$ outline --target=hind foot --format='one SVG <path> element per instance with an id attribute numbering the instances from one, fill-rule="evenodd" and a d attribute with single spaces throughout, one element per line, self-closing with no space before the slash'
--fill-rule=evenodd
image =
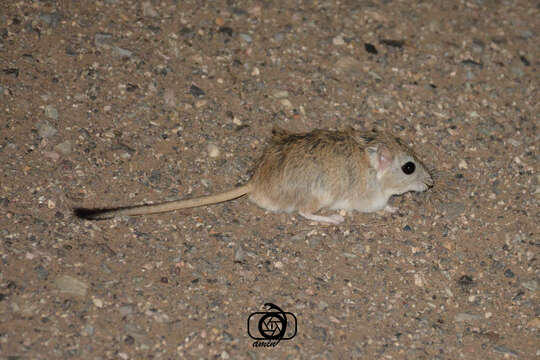
<path id="1" fill-rule="evenodd" d="M 319 222 L 334 224 L 339 224 L 344 221 L 344 217 L 338 214 L 334 214 L 330 216 L 324 216 L 307 213 L 301 212 L 299 212 L 300 215 L 307 219 Z"/>

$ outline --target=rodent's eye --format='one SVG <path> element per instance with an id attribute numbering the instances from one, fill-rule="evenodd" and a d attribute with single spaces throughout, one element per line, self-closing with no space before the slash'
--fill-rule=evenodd
<path id="1" fill-rule="evenodd" d="M 402 166 L 402 170 L 405 174 L 410 175 L 415 172 L 415 165 L 413 162 L 409 161 Z"/>

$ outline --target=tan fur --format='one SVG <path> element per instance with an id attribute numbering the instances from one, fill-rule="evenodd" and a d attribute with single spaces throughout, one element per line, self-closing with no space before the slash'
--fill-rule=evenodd
<path id="1" fill-rule="evenodd" d="M 291 134 L 281 131 L 274 135 L 270 144 L 263 155 L 251 180 L 253 190 L 250 195 L 250 199 L 263 208 L 284 210 L 288 212 L 298 210 L 303 212 L 312 213 L 331 205 L 334 199 L 343 197 L 349 193 L 351 188 L 365 188 L 366 180 L 365 155 L 358 141 L 347 132 L 336 132 L 321 130 L 316 130 L 308 134 Z"/>

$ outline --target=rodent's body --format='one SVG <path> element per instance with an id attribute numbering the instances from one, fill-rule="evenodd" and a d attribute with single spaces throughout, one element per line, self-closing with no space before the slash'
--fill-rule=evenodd
<path id="1" fill-rule="evenodd" d="M 368 212 L 380 210 L 387 202 L 379 200 L 382 194 L 375 181 L 369 181 L 369 169 L 364 147 L 348 132 L 316 130 L 306 134 L 290 134 L 284 133 L 274 134 L 270 144 L 263 155 L 250 182 L 254 186 L 248 198 L 258 205 L 268 210 L 289 212 L 297 211 L 314 213 L 323 208 L 353 210 Z"/>
<path id="2" fill-rule="evenodd" d="M 134 207 L 113 209 L 76 209 L 76 215 L 89 219 L 102 219 L 122 215 L 140 215 L 206 205 L 229 200 L 248 194 L 250 200 L 261 207 L 270 211 L 298 212 L 306 218 L 321 222 L 339 223 L 344 219 L 337 214 L 329 217 L 314 215 L 321 209 L 332 209 L 357 210 L 363 212 L 372 212 L 386 208 L 389 197 L 409 191 L 423 191 L 433 184 L 431 177 L 411 151 L 396 138 L 377 132 L 363 132 L 350 129 L 343 131 L 316 130 L 306 133 L 296 134 L 274 129 L 272 138 L 256 167 L 253 175 L 248 184 L 221 194 L 154 205 L 143 205 Z"/>

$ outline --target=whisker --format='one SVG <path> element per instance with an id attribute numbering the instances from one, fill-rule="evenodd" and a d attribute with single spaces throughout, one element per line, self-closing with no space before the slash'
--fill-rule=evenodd
<path id="1" fill-rule="evenodd" d="M 426 195 L 428 203 L 434 201 L 441 202 L 447 200 L 452 197 L 455 197 L 458 192 L 458 185 L 456 182 L 456 178 L 450 173 L 446 171 L 439 170 L 435 168 L 429 168 L 428 171 L 431 175 L 433 183 Z"/>

